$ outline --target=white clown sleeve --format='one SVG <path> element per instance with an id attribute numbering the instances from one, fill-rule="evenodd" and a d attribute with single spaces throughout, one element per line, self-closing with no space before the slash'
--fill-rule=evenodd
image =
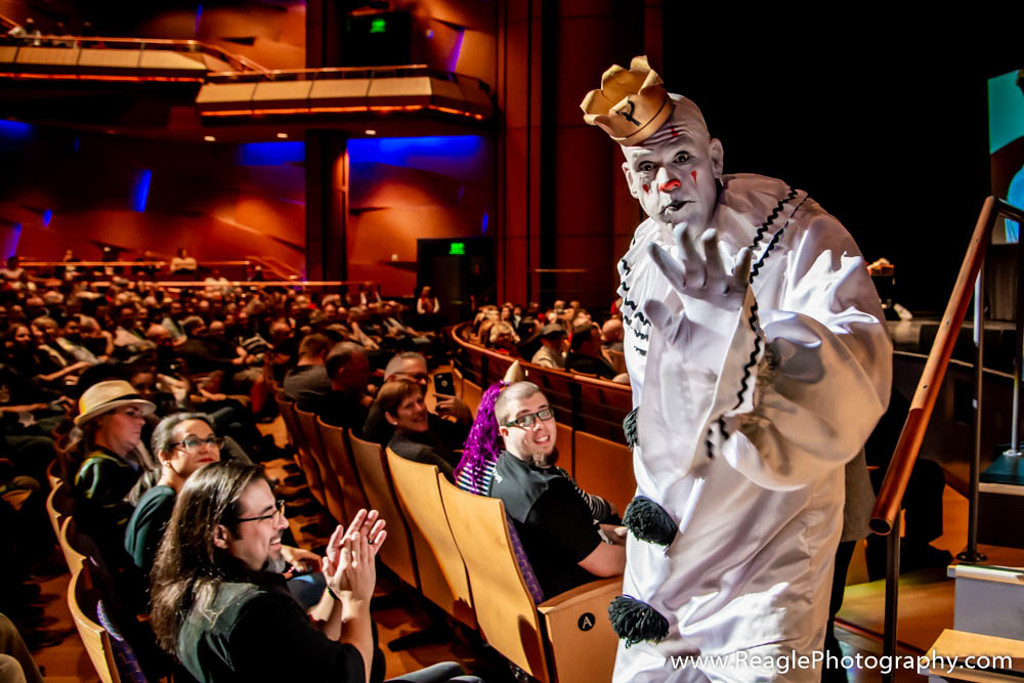
<path id="1" fill-rule="evenodd" d="M 762 488 L 784 490 L 805 486 L 855 457 L 887 406 L 891 381 L 891 345 L 884 326 L 880 304 L 863 259 L 849 234 L 835 219 L 810 202 L 807 222 L 797 221 L 760 263 L 755 259 L 753 283 L 739 312 L 718 311 L 685 296 L 673 294 L 671 306 L 682 315 L 675 331 L 653 331 L 651 355 L 664 355 L 655 372 L 648 366 L 638 426 L 653 476 L 687 474 L 699 467 L 702 458 L 724 457 L 731 467 Z M 675 433 L 670 441 L 654 435 Z"/>

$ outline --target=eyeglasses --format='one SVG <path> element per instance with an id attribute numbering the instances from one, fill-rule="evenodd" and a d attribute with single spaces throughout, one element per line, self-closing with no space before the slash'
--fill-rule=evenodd
<path id="1" fill-rule="evenodd" d="M 186 452 L 194 454 L 200 450 L 203 445 L 211 445 L 219 449 L 223 447 L 224 443 L 224 439 L 220 437 L 211 437 L 204 439 L 196 437 L 189 437 L 179 442 L 172 443 L 171 446 L 181 446 Z"/>
<path id="2" fill-rule="evenodd" d="M 548 408 L 534 413 L 526 414 L 512 420 L 504 425 L 507 427 L 517 426 L 525 429 L 529 429 L 535 424 L 538 419 L 545 421 L 550 420 L 554 418 L 554 413 L 552 409 Z"/>
<path id="3" fill-rule="evenodd" d="M 235 520 L 238 523 L 253 521 L 260 521 L 273 518 L 279 515 L 283 518 L 285 518 L 285 501 L 279 499 L 275 501 L 275 508 L 273 512 L 263 515 L 244 518 L 239 518 Z"/>

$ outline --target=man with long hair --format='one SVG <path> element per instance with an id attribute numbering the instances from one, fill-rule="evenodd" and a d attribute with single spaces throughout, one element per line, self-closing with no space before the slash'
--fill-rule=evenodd
<path id="1" fill-rule="evenodd" d="M 199 681 L 294 679 L 306 674 L 341 674 L 336 680 L 367 681 L 374 646 L 369 607 L 375 584 L 374 559 L 387 533 L 377 511 L 360 511 L 346 530 L 339 526 L 330 539 L 322 566 L 329 588 L 308 617 L 286 589 L 278 571 L 284 562 L 281 552 L 281 534 L 288 525 L 261 467 L 228 462 L 208 464 L 188 479 L 178 497 L 170 523 L 159 548 L 152 576 L 152 625 L 161 646 L 176 656 Z"/>

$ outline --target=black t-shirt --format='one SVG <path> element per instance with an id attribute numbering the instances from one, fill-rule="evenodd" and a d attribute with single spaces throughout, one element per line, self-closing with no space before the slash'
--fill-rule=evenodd
<path id="1" fill-rule="evenodd" d="M 588 507 L 569 479 L 555 468 L 541 468 L 530 465 L 505 451 L 499 457 L 490 486 L 490 495 L 503 501 L 507 513 L 513 521 L 527 556 L 542 588 L 545 598 L 550 598 L 597 578 L 578 565 L 602 542 Z"/>
<path id="2" fill-rule="evenodd" d="M 362 657 L 354 646 L 333 641 L 312 626 L 307 615 L 288 592 L 283 579 L 278 575 L 266 575 L 266 584 L 260 586 L 250 583 L 223 583 L 218 589 L 217 595 L 208 609 L 191 611 L 180 631 L 177 650 L 180 661 L 197 680 L 203 683 L 318 680 L 360 683 L 366 679 Z"/>

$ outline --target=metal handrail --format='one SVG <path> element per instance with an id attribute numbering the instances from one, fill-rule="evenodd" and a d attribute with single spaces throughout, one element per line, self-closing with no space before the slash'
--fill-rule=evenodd
<path id="1" fill-rule="evenodd" d="M 974 451 L 971 463 L 970 501 L 968 549 L 962 556 L 971 562 L 981 557 L 977 552 L 978 473 L 980 466 L 981 406 L 984 330 L 984 282 L 983 265 L 992 230 L 998 218 L 1002 216 L 1024 223 L 1024 211 L 993 195 L 985 200 L 955 284 L 916 390 L 906 419 L 873 509 L 870 524 L 872 530 L 879 535 L 888 535 L 883 655 L 895 656 L 897 643 L 898 585 L 900 550 L 900 507 L 915 464 L 957 340 L 961 326 L 971 300 L 975 299 L 975 392 Z M 1023 318 L 1019 309 L 1024 303 L 1024 291 L 1018 286 L 1017 350 L 1014 366 L 1014 408 L 1016 412 L 1022 366 L 1020 349 Z M 894 673 L 883 676 L 884 681 L 894 681 Z M 1016 442 L 1016 414 L 1012 441 Z M 1024 244 L 1018 243 L 1018 257 Z"/>
<path id="2" fill-rule="evenodd" d="M 916 461 L 948 365 L 964 318 L 973 295 L 973 288 L 982 266 L 993 226 L 1000 215 L 1024 222 L 1024 211 L 990 195 L 985 201 L 930 353 L 913 398 L 909 412 L 872 512 L 871 527 L 876 534 L 885 535 L 892 531 L 913 466 Z"/>

